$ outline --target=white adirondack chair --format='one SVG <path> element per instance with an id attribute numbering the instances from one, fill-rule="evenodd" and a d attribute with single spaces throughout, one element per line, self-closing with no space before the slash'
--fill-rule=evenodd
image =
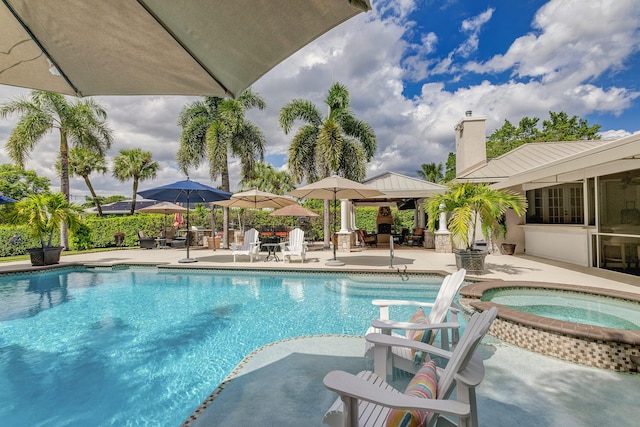
<path id="1" fill-rule="evenodd" d="M 289 233 L 289 241 L 280 243 L 283 262 L 287 257 L 291 262 L 291 256 L 300 256 L 303 264 L 306 258 L 307 244 L 304 239 L 304 231 L 299 228 L 296 228 Z"/>
<path id="2" fill-rule="evenodd" d="M 400 300 L 375 300 L 371 302 L 380 307 L 380 318 L 371 321 L 371 326 L 365 334 L 380 333 L 397 337 L 402 339 L 409 340 L 406 336 L 406 331 L 431 330 L 434 336 L 440 332 L 440 342 L 443 349 L 448 350 L 451 344 L 455 345 L 458 339 L 458 331 L 460 326 L 457 320 L 458 308 L 453 305 L 453 301 L 464 280 L 466 273 L 466 269 L 461 269 L 445 277 L 434 303 Z M 428 323 L 416 323 L 400 322 L 389 319 L 389 306 L 406 306 L 431 307 L 427 317 Z M 403 346 L 392 347 L 394 366 L 406 372 L 415 373 L 421 366 L 414 363 L 414 355 L 410 348 Z M 365 357 L 373 357 L 373 343 L 365 341 Z M 392 331 L 393 330 L 404 330 L 403 335 Z"/>
<path id="3" fill-rule="evenodd" d="M 474 353 L 497 314 L 497 307 L 491 309 L 474 315 L 470 320 L 456 348 L 451 352 L 416 341 L 380 334 L 371 334 L 366 337 L 375 344 L 374 371 L 363 371 L 356 375 L 341 371 L 332 371 L 325 376 L 323 382 L 328 389 L 337 393 L 339 397 L 325 414 L 323 422 L 334 427 L 373 427 L 384 426 L 391 409 L 428 411 L 426 427 L 439 426 L 478 427 L 475 389 L 484 377 L 484 369 L 483 360 Z M 449 359 L 445 368 L 437 368 L 437 391 L 435 399 L 430 399 L 408 396 L 397 390 L 386 382 L 389 367 L 388 359 L 391 347 L 405 344 L 419 350 Z M 451 417 L 457 418 L 457 422 L 451 421 Z"/>
<path id="4" fill-rule="evenodd" d="M 259 233 L 255 228 L 251 228 L 244 233 L 243 243 L 240 246 L 236 243 L 233 244 L 232 249 L 233 261 L 236 262 L 236 255 L 242 255 L 249 256 L 251 263 L 254 258 L 259 259 L 259 252 L 260 248 Z"/>

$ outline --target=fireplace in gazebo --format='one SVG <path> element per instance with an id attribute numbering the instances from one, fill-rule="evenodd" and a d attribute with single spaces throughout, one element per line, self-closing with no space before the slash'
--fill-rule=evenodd
<path id="1" fill-rule="evenodd" d="M 393 224 L 393 219 L 390 207 L 385 206 L 379 207 L 376 221 L 377 243 L 389 243 L 390 237 L 392 232 Z"/>

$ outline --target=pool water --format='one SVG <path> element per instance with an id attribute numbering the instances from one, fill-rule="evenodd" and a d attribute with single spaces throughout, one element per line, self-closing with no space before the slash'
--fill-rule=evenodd
<path id="1" fill-rule="evenodd" d="M 274 274 L 203 272 L 130 268 L 111 271 L 95 271 L 88 269 L 69 269 L 26 275 L 0 276 L 0 426 L 178 426 L 215 389 L 241 360 L 254 350 L 270 342 L 297 336 L 320 334 L 362 334 L 379 312 L 370 302 L 372 298 L 419 298 L 429 301 L 435 299 L 441 277 L 411 277 L 408 283 L 397 277 L 350 277 L 325 274 Z M 410 316 L 413 309 L 395 312 L 399 319 Z"/>
<path id="2" fill-rule="evenodd" d="M 640 305 L 636 302 L 598 296 L 589 294 L 538 289 L 496 289 L 484 293 L 482 300 L 494 302 L 527 313 L 559 320 L 610 328 L 632 330 L 640 329 Z"/>

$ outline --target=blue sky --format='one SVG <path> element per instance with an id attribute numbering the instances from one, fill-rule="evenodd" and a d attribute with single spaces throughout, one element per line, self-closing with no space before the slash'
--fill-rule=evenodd
<path id="1" fill-rule="evenodd" d="M 262 128 L 267 138 L 267 160 L 278 168 L 285 168 L 291 135 L 285 135 L 278 125 L 278 114 L 281 107 L 294 98 L 309 99 L 325 112 L 324 98 L 333 81 L 342 82 L 350 90 L 353 113 L 371 125 L 377 134 L 378 152 L 368 168 L 368 177 L 388 171 L 414 176 L 422 163 L 445 162 L 448 153 L 454 150 L 454 127 L 468 109 L 487 118 L 487 135 L 508 120 L 515 124 L 524 116 L 546 119 L 549 111 L 561 111 L 587 119 L 590 124 L 600 124 L 603 138 L 620 137 L 640 131 L 640 10 L 636 0 L 581 1 L 577 0 L 467 1 L 372 0 L 373 11 L 357 16 L 327 33 L 273 69 L 254 84 L 253 89 L 262 95 L 268 104 L 266 110 L 249 112 L 248 117 Z M 180 130 L 176 123 L 181 108 L 197 98 L 175 97 L 97 97 L 107 109 L 116 142 L 109 155 L 114 156 L 121 149 L 139 147 L 150 150 L 162 168 L 157 179 L 140 185 L 141 189 L 182 179 L 175 161 Z M 59 181 L 52 167 L 57 151 L 57 134 L 40 143 L 26 167 L 50 178 L 56 189 Z M 95 187 L 103 194 L 131 194 L 131 183 L 122 184 L 107 175 L 94 177 Z M 192 178 L 216 186 L 220 181 L 209 181 L 207 166 L 189 172 Z M 28 91 L 0 86 L 0 102 Z M 71 182 L 73 195 L 82 198 L 88 192 L 81 178 Z M 0 142 L 4 143 L 13 125 L 13 121 L 1 120 L 0 125 Z M 231 163 L 232 187 L 238 183 L 239 165 Z M 5 152 L 0 151 L 0 163 L 9 162 Z"/>

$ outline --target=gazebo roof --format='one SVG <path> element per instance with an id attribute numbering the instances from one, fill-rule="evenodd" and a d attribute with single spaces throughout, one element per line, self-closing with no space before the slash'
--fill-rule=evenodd
<path id="1" fill-rule="evenodd" d="M 442 193 L 446 190 L 446 186 L 430 182 L 419 178 L 411 177 L 392 172 L 386 172 L 367 179 L 362 182 L 384 193 L 384 196 L 372 198 L 378 200 L 383 199 L 392 200 L 418 199 L 430 197 L 432 195 Z"/>

